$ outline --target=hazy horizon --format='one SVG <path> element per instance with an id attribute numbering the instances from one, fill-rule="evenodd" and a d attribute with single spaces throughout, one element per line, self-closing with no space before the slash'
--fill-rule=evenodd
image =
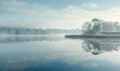
<path id="1" fill-rule="evenodd" d="M 116 21 L 120 22 L 120 13 L 119 15 L 120 9 L 119 0 L 114 1 L 114 0 L 106 0 L 107 1 L 102 0 L 98 1 L 99 0 L 90 0 L 92 1 L 86 0 L 0 0 L 0 26 L 24 27 L 35 28 L 47 28 L 70 29 L 74 29 L 78 28 L 81 29 L 81 26 L 84 22 L 89 21 L 94 18 L 96 18 L 108 21 Z M 109 5 L 108 2 L 108 1 L 109 1 Z"/>

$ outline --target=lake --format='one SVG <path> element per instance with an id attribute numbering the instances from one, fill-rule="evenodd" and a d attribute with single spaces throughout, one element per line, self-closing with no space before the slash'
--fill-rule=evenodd
<path id="1" fill-rule="evenodd" d="M 119 39 L 83 39 L 65 38 L 64 36 L 60 36 L 56 35 L 57 36 L 4 36 L 0 37 L 0 71 L 119 71 L 120 69 L 120 43 Z"/>

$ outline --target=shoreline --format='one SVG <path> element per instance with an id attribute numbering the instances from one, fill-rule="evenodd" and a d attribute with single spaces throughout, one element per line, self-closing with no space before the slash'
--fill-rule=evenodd
<path id="1" fill-rule="evenodd" d="M 120 38 L 120 35 L 109 35 L 99 34 L 95 35 L 97 34 L 91 35 L 92 34 L 87 35 L 89 34 L 85 35 L 65 35 L 65 38 L 102 38 L 100 39 L 107 38 Z"/>

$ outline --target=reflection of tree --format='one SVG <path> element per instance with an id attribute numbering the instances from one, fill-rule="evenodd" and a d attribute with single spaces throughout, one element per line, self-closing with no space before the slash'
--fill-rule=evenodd
<path id="1" fill-rule="evenodd" d="M 85 51 L 90 52 L 94 55 L 97 55 L 101 53 L 105 52 L 118 51 L 119 50 L 118 46 L 120 46 L 120 43 L 119 42 L 115 42 L 109 41 L 110 42 L 106 41 L 102 41 L 90 40 L 84 40 L 83 46 L 82 47 Z"/>
<path id="2" fill-rule="evenodd" d="M 15 42 L 23 42 L 36 41 L 57 41 L 64 40 L 64 38 L 59 36 L 53 36 L 55 37 L 47 36 L 8 36 L 4 37 L 0 37 L 0 43 L 4 43 Z"/>

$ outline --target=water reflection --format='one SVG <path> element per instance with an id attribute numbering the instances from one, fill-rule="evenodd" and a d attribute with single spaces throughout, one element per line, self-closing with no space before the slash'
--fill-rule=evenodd
<path id="1" fill-rule="evenodd" d="M 0 43 L 14 42 L 22 42 L 35 41 L 56 41 L 65 40 L 64 37 L 60 36 L 2 36 L 4 37 L 0 37 Z"/>
<path id="2" fill-rule="evenodd" d="M 82 48 L 87 52 L 89 52 L 93 54 L 94 55 L 98 55 L 98 54 L 106 52 L 119 51 L 120 45 L 120 41 L 119 40 L 109 39 L 85 39 L 83 43 L 83 44 Z"/>
<path id="3" fill-rule="evenodd" d="M 108 39 L 81 39 L 67 39 L 63 37 L 46 37 L 48 36 L 40 37 L 27 37 L 23 36 L 25 37 L 8 37 L 0 38 L 0 71 L 119 71 L 120 69 L 120 57 L 119 44 L 119 38 L 118 40 Z M 31 42 L 28 41 L 33 41 Z M 19 42 L 17 43 L 14 42 Z M 10 43 L 11 42 L 13 43 Z"/>

